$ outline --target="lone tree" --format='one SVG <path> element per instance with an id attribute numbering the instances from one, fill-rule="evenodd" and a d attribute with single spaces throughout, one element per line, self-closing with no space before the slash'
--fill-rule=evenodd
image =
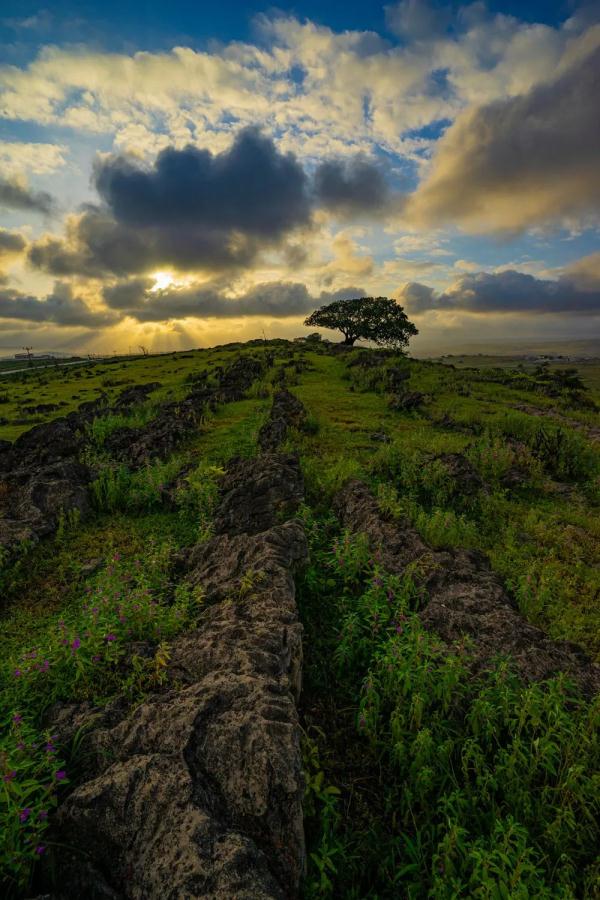
<path id="1" fill-rule="evenodd" d="M 341 331 L 345 337 L 343 344 L 352 346 L 357 339 L 370 340 L 377 344 L 399 350 L 407 346 L 411 336 L 418 334 L 417 328 L 409 321 L 402 308 L 394 299 L 383 297 L 364 297 L 360 298 L 335 301 L 315 311 L 306 319 L 304 324 L 309 327 L 323 327 Z"/>

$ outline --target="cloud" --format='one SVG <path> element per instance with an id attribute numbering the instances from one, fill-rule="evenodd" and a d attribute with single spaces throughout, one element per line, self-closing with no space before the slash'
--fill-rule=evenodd
<path id="1" fill-rule="evenodd" d="M 580 16 L 554 28 L 487 12 L 479 2 L 458 9 L 449 29 L 443 32 L 444 11 L 408 0 L 388 11 L 388 18 L 403 40 L 397 45 L 373 32 L 353 30 L 338 31 L 289 17 L 261 18 L 261 40 L 255 44 L 235 42 L 205 52 L 179 46 L 168 52 L 104 53 L 73 45 L 63 48 L 46 46 L 26 66 L 0 66 L 0 116 L 115 136 L 116 144 L 146 155 L 165 137 L 179 148 L 190 142 L 220 149 L 233 128 L 260 121 L 269 133 L 285 138 L 285 147 L 313 160 L 332 154 L 369 153 L 378 147 L 418 159 L 432 141 L 409 134 L 443 118 L 452 118 L 468 104 L 514 95 L 551 76 L 578 38 L 594 27 Z"/>
<path id="2" fill-rule="evenodd" d="M 255 128 L 245 128 L 237 134 L 230 148 L 217 154 L 190 145 L 181 150 L 170 147 L 159 153 L 152 170 L 144 170 L 130 160 L 120 157 L 105 159 L 96 168 L 94 181 L 98 191 L 118 222 L 139 227 L 189 226 L 228 233 L 235 231 L 265 239 L 277 239 L 296 227 L 309 224 L 310 212 L 305 172 L 293 154 L 280 154 L 272 140 Z"/>
<path id="3" fill-rule="evenodd" d="M 228 271 L 249 267 L 262 249 L 280 245 L 289 233 L 311 225 L 311 209 L 307 175 L 293 155 L 279 153 L 273 141 L 253 127 L 239 131 L 229 149 L 216 154 L 190 146 L 180 150 L 170 146 L 159 153 L 153 166 L 145 169 L 139 162 L 119 156 L 106 158 L 95 165 L 94 182 L 105 205 L 91 206 L 68 220 L 65 239 L 48 234 L 32 244 L 29 253 L 31 264 L 58 276 L 77 274 L 93 277 L 141 273 L 171 265 L 183 270 Z"/>
<path id="4" fill-rule="evenodd" d="M 118 317 L 110 311 L 102 310 L 94 311 L 81 299 L 74 295 L 71 286 L 57 281 L 52 292 L 43 300 L 12 289 L 0 289 L 0 318 L 22 320 L 38 323 L 52 323 L 63 326 L 80 326 L 92 328 L 114 324 Z"/>
<path id="5" fill-rule="evenodd" d="M 318 204 L 331 211 L 349 217 L 365 214 L 373 214 L 382 213 L 390 203 L 391 193 L 380 167 L 360 155 L 347 159 L 330 159 L 320 164 L 315 171 L 314 186 Z"/>
<path id="6" fill-rule="evenodd" d="M 532 88 L 529 93 L 464 112 L 439 142 L 429 175 L 408 202 L 406 212 L 409 219 L 424 225 L 437 225 L 451 220 L 472 231 L 517 232 L 532 226 L 563 223 L 598 215 L 600 208 L 600 166 L 597 159 L 600 142 L 600 117 L 597 112 L 600 93 L 600 50 L 599 46 L 549 83 Z"/>
<path id="7" fill-rule="evenodd" d="M 519 271 L 509 270 L 493 273 L 480 272 L 463 275 L 446 291 L 438 293 L 431 287 L 415 282 L 405 285 L 400 292 L 402 301 L 414 315 L 432 310 L 445 311 L 464 311 L 472 313 L 536 313 L 545 314 L 600 315 L 600 254 L 595 254 L 568 268 L 557 280 L 543 279 Z"/>
<path id="8" fill-rule="evenodd" d="M 436 8 L 423 0 L 402 0 L 395 5 L 385 7 L 387 25 L 392 32 L 407 40 L 431 40 L 439 34 L 444 31 L 450 20 L 450 15 L 448 9 Z"/>
<path id="9" fill-rule="evenodd" d="M 0 207 L 36 212 L 49 216 L 55 209 L 55 201 L 49 193 L 42 191 L 31 191 L 23 181 L 15 177 L 11 178 L 0 177 Z"/>
<path id="10" fill-rule="evenodd" d="M 0 228 L 0 257 L 8 257 L 20 255 L 25 250 L 27 243 L 25 239 L 19 232 L 11 231 L 6 229 Z"/>
<path id="11" fill-rule="evenodd" d="M 140 228 L 116 222 L 108 210 L 90 206 L 83 214 L 68 218 L 65 238 L 46 235 L 30 245 L 28 254 L 31 264 L 56 276 L 79 275 L 92 278 L 140 273 L 171 266 L 186 270 L 203 269 L 209 271 L 233 270 L 250 266 L 260 250 L 260 241 L 239 233 L 229 235 L 220 230 L 186 225 L 167 224 Z"/>
<path id="12" fill-rule="evenodd" d="M 51 174 L 66 164 L 65 157 L 68 153 L 68 148 L 62 145 L 38 142 L 14 142 L 0 141 L 0 166 L 5 176 L 17 176 L 25 172 L 38 175 L 44 175 Z"/>
<path id="13" fill-rule="evenodd" d="M 337 299 L 346 299 L 353 296 L 361 296 L 361 288 L 350 287 L 331 292 L 323 291 L 317 296 L 311 296 L 305 284 L 290 282 L 272 282 L 256 285 L 240 296 L 227 295 L 218 285 L 194 286 L 181 289 L 166 289 L 158 291 L 149 291 L 149 279 L 137 279 L 104 288 L 103 297 L 108 306 L 141 322 L 148 322 L 187 318 L 239 318 L 249 316 L 259 316 L 265 318 L 288 318 L 304 316 L 319 306 Z"/>

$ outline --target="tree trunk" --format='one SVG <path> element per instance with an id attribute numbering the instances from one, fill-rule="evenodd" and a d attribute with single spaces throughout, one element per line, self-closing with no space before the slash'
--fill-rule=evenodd
<path id="1" fill-rule="evenodd" d="M 343 342 L 342 342 L 344 345 L 353 346 L 355 342 L 356 338 L 356 337 L 345 335 L 345 338 Z"/>

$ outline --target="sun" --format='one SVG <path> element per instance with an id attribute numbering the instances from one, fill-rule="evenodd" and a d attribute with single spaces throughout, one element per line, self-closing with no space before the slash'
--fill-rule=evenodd
<path id="1" fill-rule="evenodd" d="M 149 276 L 154 279 L 154 283 L 149 291 L 154 292 L 165 289 L 176 284 L 177 280 L 171 271 L 158 271 L 153 273 Z"/>

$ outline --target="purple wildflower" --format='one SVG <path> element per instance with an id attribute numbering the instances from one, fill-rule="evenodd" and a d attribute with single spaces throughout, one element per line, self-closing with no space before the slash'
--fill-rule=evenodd
<path id="1" fill-rule="evenodd" d="M 73 641 L 71 645 L 71 648 L 73 652 L 75 652 L 79 649 L 81 645 L 81 641 L 79 637 L 76 637 Z"/>
<path id="2" fill-rule="evenodd" d="M 105 636 L 105 641 L 110 642 L 115 641 L 116 639 L 116 635 L 110 633 Z"/>
<path id="3" fill-rule="evenodd" d="M 19 816 L 20 822 L 22 823 L 26 822 L 29 817 L 31 812 L 31 808 L 24 808 L 21 812 Z"/>
<path id="4" fill-rule="evenodd" d="M 17 713 L 13 717 L 13 723 L 19 725 L 22 721 L 22 715 L 21 715 Z"/>
<path id="5" fill-rule="evenodd" d="M 46 849 L 44 845 L 38 845 L 35 849 L 35 854 L 40 855 L 44 854 Z"/>
<path id="6" fill-rule="evenodd" d="M 17 772 L 13 770 L 3 776 L 3 780 L 5 783 L 9 783 L 11 781 L 16 777 L 17 773 Z"/>
<path id="7" fill-rule="evenodd" d="M 66 773 L 64 770 L 60 770 L 55 773 L 55 777 L 57 781 L 61 781 L 65 779 L 66 777 Z"/>

